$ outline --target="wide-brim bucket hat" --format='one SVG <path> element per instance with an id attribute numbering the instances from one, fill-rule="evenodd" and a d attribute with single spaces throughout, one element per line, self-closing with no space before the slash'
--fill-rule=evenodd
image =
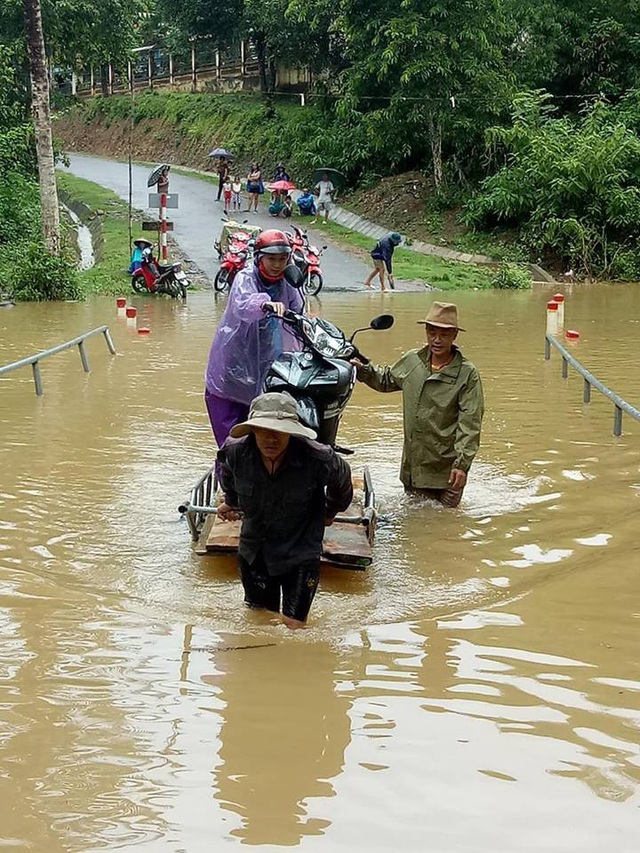
<path id="1" fill-rule="evenodd" d="M 153 242 L 147 238 L 145 237 L 137 237 L 137 238 L 133 240 L 133 244 L 136 245 L 140 244 L 144 244 L 151 247 L 153 246 Z"/>
<path id="2" fill-rule="evenodd" d="M 453 303 L 446 303 L 435 301 L 431 306 L 427 315 L 423 321 L 418 321 L 418 324 L 435 326 L 440 328 L 455 329 L 459 331 L 466 331 L 459 325 L 458 314 L 458 307 Z"/>
<path id="3" fill-rule="evenodd" d="M 300 423 L 296 402 L 292 396 L 284 392 L 267 392 L 254 399 L 251 404 L 247 420 L 234 426 L 229 433 L 232 437 L 237 438 L 248 435 L 256 428 L 276 431 L 294 436 L 312 439 L 316 438 L 316 432 Z"/>

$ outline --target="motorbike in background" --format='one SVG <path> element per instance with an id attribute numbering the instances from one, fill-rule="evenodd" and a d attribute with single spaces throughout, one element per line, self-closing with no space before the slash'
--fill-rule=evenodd
<path id="1" fill-rule="evenodd" d="M 168 264 L 162 264 L 155 259 L 150 248 L 146 248 L 142 253 L 142 260 L 138 268 L 133 271 L 131 275 L 132 289 L 137 293 L 148 293 L 168 295 L 174 298 L 187 299 L 187 288 L 190 284 L 180 262 L 176 262 Z"/>
<path id="2" fill-rule="evenodd" d="M 228 247 L 222 256 L 220 267 L 214 279 L 214 291 L 222 292 L 230 288 L 237 274 L 253 257 L 254 238 L 247 232 L 239 231 L 233 233 L 230 238 Z"/>
<path id="3" fill-rule="evenodd" d="M 327 247 L 326 245 L 319 248 L 309 243 L 307 234 L 297 226 L 293 225 L 293 233 L 290 237 L 292 246 L 292 261 L 300 271 L 303 277 L 302 290 L 307 295 L 317 295 L 323 287 L 323 276 L 320 265 L 320 256 Z"/>

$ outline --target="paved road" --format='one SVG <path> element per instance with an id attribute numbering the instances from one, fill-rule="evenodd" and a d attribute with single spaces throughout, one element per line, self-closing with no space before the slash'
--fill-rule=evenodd
<path id="1" fill-rule="evenodd" d="M 219 235 L 221 227 L 222 204 L 215 203 L 214 185 L 199 178 L 171 173 L 170 191 L 179 195 L 179 209 L 167 212 L 174 223 L 173 236 L 187 256 L 213 280 L 218 268 L 217 258 L 213 249 L 214 239 Z M 68 170 L 75 175 L 90 180 L 114 191 L 123 199 L 128 202 L 128 164 L 102 158 L 72 153 Z M 364 290 L 363 281 L 369 271 L 369 266 L 355 256 L 330 245 L 322 259 L 326 290 Z M 153 216 L 158 214 L 148 210 L 147 205 L 149 190 L 146 185 L 149 167 L 133 165 L 133 206 Z M 248 219 L 264 228 L 274 227 L 275 220 L 271 216 L 260 214 L 244 214 Z M 318 233 L 317 240 L 322 245 L 322 236 Z"/>

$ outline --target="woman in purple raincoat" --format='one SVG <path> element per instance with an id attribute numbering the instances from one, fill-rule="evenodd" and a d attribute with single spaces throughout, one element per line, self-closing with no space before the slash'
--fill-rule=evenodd
<path id="1" fill-rule="evenodd" d="M 251 400 L 262 392 L 262 384 L 269 367 L 282 352 L 299 350 L 302 346 L 278 318 L 288 309 L 298 312 L 302 310 L 304 302 L 301 292 L 284 281 L 283 274 L 290 257 L 291 249 L 288 239 L 281 230 L 266 230 L 257 238 L 254 251 L 254 264 L 237 274 L 230 292 L 228 303 L 214 337 L 205 374 L 205 401 L 216 442 L 221 448 L 233 426 L 247 419 Z"/>

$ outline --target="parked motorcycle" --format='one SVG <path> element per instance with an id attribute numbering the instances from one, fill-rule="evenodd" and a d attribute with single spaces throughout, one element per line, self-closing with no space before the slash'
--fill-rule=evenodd
<path id="1" fill-rule="evenodd" d="M 302 274 L 303 278 L 302 288 L 306 295 L 317 295 L 323 287 L 323 276 L 320 265 L 320 256 L 327 247 L 326 245 L 319 248 L 310 244 L 306 233 L 297 226 L 293 225 L 293 235 L 291 235 L 292 251 L 292 260 Z"/>
<path id="2" fill-rule="evenodd" d="M 190 284 L 180 262 L 165 264 L 158 262 L 153 256 L 152 249 L 146 248 L 142 254 L 142 260 L 138 269 L 134 270 L 131 281 L 133 290 L 137 293 L 145 293 L 164 294 L 176 298 L 186 299 L 187 293 L 187 288 Z"/>
<path id="3" fill-rule="evenodd" d="M 366 329 L 383 330 L 390 329 L 394 322 L 394 316 L 386 314 L 375 317 L 368 326 L 354 331 L 349 338 L 334 324 L 320 317 L 310 317 L 287 310 L 281 319 L 304 347 L 300 352 L 285 352 L 272 364 L 265 379 L 265 391 L 286 391 L 296 399 L 301 420 L 317 433 L 319 442 L 334 446 L 340 419 L 354 388 L 356 372 L 349 359 L 356 358 L 367 364 L 369 360 L 361 354 L 353 342 L 355 335 Z"/>
<path id="4" fill-rule="evenodd" d="M 228 247 L 222 257 L 220 267 L 214 279 L 214 291 L 221 292 L 230 289 L 237 273 L 252 259 L 255 240 L 248 232 L 239 231 L 233 233 L 230 238 Z"/>

